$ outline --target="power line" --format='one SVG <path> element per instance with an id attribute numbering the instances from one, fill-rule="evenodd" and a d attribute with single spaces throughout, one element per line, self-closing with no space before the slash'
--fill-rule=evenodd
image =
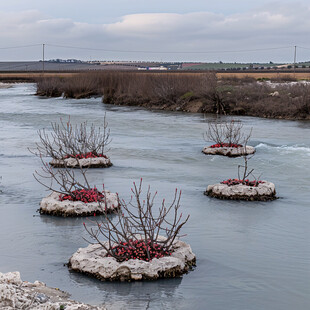
<path id="1" fill-rule="evenodd" d="M 202 54 L 209 53 L 232 53 L 247 52 L 264 51 L 273 50 L 286 49 L 294 47 L 294 46 L 271 47 L 269 48 L 247 49 L 235 50 L 225 50 L 203 51 L 165 51 L 143 50 L 131 50 L 111 49 L 99 48 L 95 48 L 76 46 L 67 45 L 51 44 L 44 44 L 47 46 L 63 48 L 75 49 L 86 50 L 103 51 L 108 52 L 112 52 L 135 53 L 188 53 L 193 54 L 198 53 Z M 42 44 L 33 44 L 29 45 L 24 45 L 4 47 L 0 47 L 0 49 L 13 49 L 33 47 L 38 46 L 42 46 Z M 296 46 L 298 48 L 310 50 L 310 47 Z"/>
<path id="2" fill-rule="evenodd" d="M 46 46 L 65 48 L 73 49 L 88 50 L 98 51 L 111 52 L 132 53 L 147 53 L 160 54 L 165 53 L 170 54 L 202 54 L 223 53 L 234 53 L 245 52 L 266 51 L 271 50 L 288 49 L 293 47 L 291 46 L 278 47 L 266 48 L 255 49 L 235 50 L 231 50 L 203 51 L 164 51 L 142 50 L 114 50 L 99 48 L 78 47 L 78 46 L 59 45 L 53 44 L 46 44 Z"/>
<path id="3" fill-rule="evenodd" d="M 251 52 L 264 51 L 275 50 L 288 49 L 294 47 L 294 46 L 271 47 L 269 48 L 245 49 L 235 50 L 231 50 L 197 51 L 165 51 L 143 50 L 130 50 L 114 49 L 96 48 L 76 46 L 67 45 L 51 44 L 45 44 L 45 46 L 56 47 L 61 48 L 74 49 L 94 51 L 112 52 L 127 53 L 141 53 L 164 54 L 209 54 L 218 53 L 216 54 L 225 53 L 236 53 Z M 15 49 L 33 47 L 38 46 L 42 46 L 42 44 L 34 44 L 30 45 L 11 46 L 7 47 L 0 47 L 0 49 Z M 302 49 L 310 50 L 310 48 L 306 47 L 296 46 Z"/>
<path id="4" fill-rule="evenodd" d="M 297 46 L 298 48 L 303 49 L 310 50 L 310 48 L 305 47 Z"/>
<path id="5" fill-rule="evenodd" d="M 37 46 L 41 46 L 41 44 L 34 44 L 32 45 L 28 45 L 18 46 L 4 47 L 0 47 L 0 49 L 12 49 L 25 48 Z"/>

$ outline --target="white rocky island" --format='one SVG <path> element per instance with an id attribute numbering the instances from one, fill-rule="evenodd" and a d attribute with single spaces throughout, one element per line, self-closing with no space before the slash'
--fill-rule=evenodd
<path id="1" fill-rule="evenodd" d="M 65 168 L 63 167 L 72 168 L 81 168 L 79 167 L 86 168 L 107 168 L 112 166 L 112 164 L 109 157 L 105 156 L 106 157 L 99 157 L 83 158 L 79 159 L 73 158 L 57 159 L 53 159 L 50 163 L 51 166 L 57 168 Z"/>
<path id="2" fill-rule="evenodd" d="M 81 201 L 61 200 L 61 195 L 57 192 L 53 192 L 48 196 L 42 199 L 39 210 L 40 214 L 44 214 L 60 216 L 66 217 L 71 216 L 90 216 L 95 214 L 98 215 L 112 212 L 118 209 L 119 205 L 118 198 L 116 193 L 112 193 L 106 190 L 104 192 L 105 198 L 100 202 L 85 202 Z"/>
<path id="3" fill-rule="evenodd" d="M 265 201 L 277 199 L 276 194 L 275 186 L 273 183 L 266 181 L 260 181 L 256 184 L 246 184 L 242 183 L 229 185 L 230 184 L 220 183 L 208 186 L 205 192 L 205 195 L 216 198 L 221 199 L 239 200 L 258 201 Z"/>
<path id="4" fill-rule="evenodd" d="M 190 246 L 184 242 L 177 240 L 172 245 L 171 255 L 158 258 L 154 258 L 150 261 L 146 261 L 137 259 L 131 259 L 120 262 L 113 257 L 109 257 L 107 251 L 99 244 L 92 244 L 85 248 L 81 248 L 73 254 L 69 261 L 68 266 L 72 270 L 91 275 L 103 281 L 113 281 L 117 280 L 122 281 L 145 280 L 153 280 L 161 278 L 169 278 L 178 277 L 187 272 L 191 267 L 195 265 L 196 257 L 192 251 Z M 162 240 L 166 238 L 159 236 L 157 240 Z M 104 245 L 108 246 L 107 241 Z"/>
<path id="5" fill-rule="evenodd" d="M 202 152 L 207 155 L 220 155 L 230 157 L 237 157 L 246 155 L 250 155 L 255 153 L 255 148 L 251 146 L 245 145 L 247 146 L 233 146 L 235 147 L 229 146 L 217 146 L 211 145 L 213 146 L 207 146 L 203 148 Z"/>
<path id="6" fill-rule="evenodd" d="M 179 213 L 181 194 L 176 188 L 172 202 L 168 204 L 164 198 L 158 208 L 154 206 L 157 193 L 152 194 L 149 186 L 145 197 L 142 198 L 142 178 L 138 184 L 134 182 L 131 189 L 132 195 L 130 200 L 127 204 L 123 199 L 119 199 L 120 207 L 114 218 L 109 217 L 93 220 L 90 229 L 84 222 L 84 228 L 93 242 L 87 247 L 78 249 L 69 260 L 68 267 L 72 270 L 90 275 L 104 281 L 116 281 L 151 280 L 162 278 L 168 278 L 179 277 L 195 265 L 196 257 L 188 244 L 178 239 L 181 229 L 189 219 L 189 215 L 185 216 Z"/>
<path id="7" fill-rule="evenodd" d="M 210 145 L 203 148 L 202 152 L 207 155 L 220 155 L 230 157 L 235 157 L 251 155 L 255 153 L 255 148 L 247 145 L 252 133 L 252 128 L 248 134 L 243 133 L 243 126 L 242 122 L 237 120 L 225 121 L 217 121 L 212 122 L 208 122 L 208 128 L 205 134 L 205 141 L 213 141 L 215 144 Z"/>
<path id="8" fill-rule="evenodd" d="M 8 273 L 0 273 L 0 309 L 7 310 L 25 309 L 38 310 L 101 310 L 105 310 L 106 308 L 99 306 L 93 306 L 74 301 L 69 299 L 69 294 L 58 289 L 47 287 L 44 283 L 37 281 L 33 283 L 22 281 L 19 272 L 10 272 Z"/>
<path id="9" fill-rule="evenodd" d="M 51 131 L 44 128 L 38 131 L 40 142 L 36 143 L 36 147 L 29 149 L 31 153 L 39 157 L 43 165 L 46 165 L 45 158 L 48 157 L 52 158 L 50 165 L 55 168 L 64 168 L 68 169 L 75 168 L 106 168 L 112 166 L 111 159 L 105 154 L 108 152 L 107 145 L 111 142 L 110 135 L 110 131 L 107 127 L 106 116 L 104 116 L 103 123 L 103 127 L 97 127 L 93 124 L 89 125 L 85 122 L 73 125 L 69 117 L 68 122 L 61 119 L 59 122 L 51 123 Z"/>

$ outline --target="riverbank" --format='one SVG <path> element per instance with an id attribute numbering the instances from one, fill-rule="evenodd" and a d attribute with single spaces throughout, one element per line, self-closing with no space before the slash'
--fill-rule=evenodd
<path id="1" fill-rule="evenodd" d="M 293 119 L 306 120 L 310 119 L 310 83 L 306 81 L 299 81 L 291 75 L 276 76 L 272 78 L 256 79 L 246 75 L 242 77 L 228 76 L 219 78 L 215 72 L 195 73 L 170 73 L 166 74 L 160 73 L 106 72 L 91 72 L 64 78 L 48 77 L 37 79 L 37 96 L 57 97 L 62 95 L 67 98 L 73 98 L 78 99 L 99 96 L 103 96 L 103 103 L 128 106 L 137 106 L 155 110 L 180 111 L 186 112 L 219 114 L 284 119 Z"/>
<path id="2" fill-rule="evenodd" d="M 107 72 L 61 73 L 5 73 L 0 74 L 0 81 L 7 82 L 33 82 L 37 84 L 37 95 L 47 97 L 63 97 L 77 99 L 95 97 L 103 97 L 103 103 L 128 106 L 137 106 L 152 110 L 159 110 L 219 114 L 242 116 L 249 116 L 278 119 L 305 120 L 310 120 L 310 73 L 303 72 L 289 73 L 278 73 L 274 72 L 254 73 L 176 72 L 161 73 L 157 72 L 132 72 L 120 71 L 116 72 L 106 71 Z"/>

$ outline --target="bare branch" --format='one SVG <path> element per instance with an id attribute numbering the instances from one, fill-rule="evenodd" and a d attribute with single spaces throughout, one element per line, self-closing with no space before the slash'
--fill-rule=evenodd
<path id="1" fill-rule="evenodd" d="M 246 146 L 252 134 L 252 128 L 248 134 L 242 133 L 243 126 L 242 122 L 238 120 L 233 120 L 229 121 L 220 122 L 218 121 L 208 122 L 208 126 L 207 130 L 204 135 L 205 141 L 212 141 L 217 144 L 224 145 L 235 145 Z"/>
<path id="2" fill-rule="evenodd" d="M 108 242 L 109 246 L 103 246 L 109 255 L 114 257 L 120 260 L 124 259 L 114 252 L 115 247 L 128 247 L 135 248 L 135 241 L 141 241 L 152 246 L 159 244 L 164 251 L 169 251 L 183 226 L 189 220 L 189 215 L 183 220 L 182 214 L 179 215 L 181 192 L 175 191 L 173 202 L 166 208 L 164 200 L 156 215 L 154 213 L 154 200 L 157 192 L 152 196 L 149 186 L 146 195 L 146 199 L 141 199 L 142 187 L 142 178 L 139 184 L 133 183 L 132 191 L 135 203 L 132 200 L 127 203 L 119 199 L 120 209 L 115 212 L 117 219 L 112 219 L 106 216 L 105 220 L 100 222 L 96 221 L 97 231 L 85 227 L 91 239 L 103 244 L 103 240 L 99 242 L 99 234 Z M 147 256 L 149 260 L 152 256 L 146 247 Z M 163 234 L 166 240 L 159 240 L 158 236 Z M 171 218 L 170 222 L 167 217 Z"/>

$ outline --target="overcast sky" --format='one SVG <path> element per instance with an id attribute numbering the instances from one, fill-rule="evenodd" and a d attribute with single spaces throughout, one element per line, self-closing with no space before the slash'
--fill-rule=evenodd
<path id="1" fill-rule="evenodd" d="M 0 61 L 17 60 L 39 60 L 42 56 L 42 48 L 39 44 L 46 43 L 46 58 L 68 58 L 112 60 L 198 61 L 211 62 L 215 61 L 236 62 L 292 62 L 294 46 L 297 45 L 297 61 L 310 60 L 310 0 L 287 1 L 251 0 L 193 0 L 189 1 L 175 0 L 61 0 L 16 0 L 0 1 Z M 7 47 L 31 45 L 35 46 L 11 49 Z"/>

